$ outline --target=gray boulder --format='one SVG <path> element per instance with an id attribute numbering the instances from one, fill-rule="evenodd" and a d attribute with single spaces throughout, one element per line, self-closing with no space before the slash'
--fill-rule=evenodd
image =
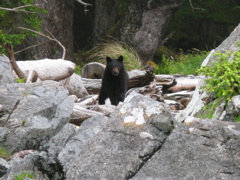
<path id="1" fill-rule="evenodd" d="M 51 81 L 47 81 L 39 84 L 34 83 L 32 88 L 25 84 L 10 84 L 0 85 L 0 101 L 2 108 L 0 112 L 0 127 L 2 127 L 4 131 L 1 135 L 0 141 L 2 145 L 6 145 L 10 152 L 16 152 L 25 149 L 37 149 L 54 135 L 61 130 L 63 126 L 69 122 L 70 116 L 74 103 L 72 98 L 68 96 L 68 91 L 59 85 L 59 83 Z"/>
<path id="2" fill-rule="evenodd" d="M 130 179 L 144 164 L 162 145 L 164 141 L 173 128 L 172 120 L 172 116 L 164 104 L 145 97 L 136 93 L 131 93 L 126 99 L 122 106 L 118 106 L 118 110 L 112 113 L 105 127 L 102 129 L 86 143 L 82 143 L 81 141 L 85 141 L 83 137 L 78 143 L 78 148 L 82 149 L 79 155 L 77 153 L 73 159 L 72 157 L 71 163 L 67 164 L 66 175 L 66 179 L 72 180 L 89 179 Z M 78 136 L 82 137 L 86 132 L 80 130 Z"/>
<path id="3" fill-rule="evenodd" d="M 7 83 L 12 83 L 14 82 L 14 78 L 11 65 L 10 62 L 10 60 L 5 56 L 0 54 L 0 84 Z"/>
<path id="4" fill-rule="evenodd" d="M 132 180 L 208 180 L 213 180 L 217 179 L 226 180 L 240 180 L 240 153 L 239 149 L 240 139 L 240 123 L 235 123 L 219 121 L 201 120 L 195 119 L 192 124 L 184 128 L 175 128 L 169 136 L 160 150 L 155 153 L 151 160 L 146 163 Z"/>
<path id="5" fill-rule="evenodd" d="M 103 64 L 96 62 L 92 62 L 90 63 L 89 63 L 83 66 L 82 71 L 82 76 L 83 78 L 96 79 L 102 79 L 103 77 L 104 71 L 106 66 Z"/>
<path id="6" fill-rule="evenodd" d="M 85 87 L 84 86 L 81 76 L 77 75 L 78 74 L 73 73 L 70 77 L 59 82 L 67 89 L 68 89 L 70 94 L 75 95 L 76 95 L 77 98 L 82 98 L 88 95 L 89 95 Z"/>

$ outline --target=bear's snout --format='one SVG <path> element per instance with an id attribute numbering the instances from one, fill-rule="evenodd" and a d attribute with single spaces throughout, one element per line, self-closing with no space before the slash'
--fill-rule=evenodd
<path id="1" fill-rule="evenodd" d="M 112 71 L 112 73 L 115 77 L 116 76 L 119 74 L 119 69 L 116 67 L 114 67 Z"/>

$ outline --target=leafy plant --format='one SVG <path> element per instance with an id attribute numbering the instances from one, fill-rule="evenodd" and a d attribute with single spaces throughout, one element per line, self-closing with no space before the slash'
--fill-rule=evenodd
<path id="1" fill-rule="evenodd" d="M 203 88 L 203 90 L 214 93 L 214 97 L 218 98 L 222 98 L 222 96 L 225 100 L 230 101 L 233 96 L 240 94 L 240 88 L 239 90 L 240 84 L 240 50 L 237 51 L 233 53 L 230 52 L 222 53 L 219 52 L 215 54 L 216 58 L 216 62 L 215 60 L 210 66 L 205 66 L 198 70 L 198 74 L 199 73 L 209 78 L 205 79 L 206 84 Z"/>
<path id="2" fill-rule="evenodd" d="M 82 69 L 80 65 L 78 65 L 77 67 L 76 65 L 75 72 L 75 73 L 81 76 L 81 73 Z"/>
<path id="3" fill-rule="evenodd" d="M 125 68 L 129 71 L 135 69 L 140 69 L 142 66 L 141 60 L 135 50 L 130 46 L 124 43 L 121 43 L 115 40 L 110 40 L 112 41 L 107 41 L 104 43 L 97 45 L 93 50 L 94 53 L 91 55 L 90 56 L 88 59 L 93 59 L 104 64 L 106 64 L 106 56 L 108 56 L 112 58 L 116 58 L 117 59 L 121 54 L 124 58 L 124 62 Z"/>
<path id="4" fill-rule="evenodd" d="M 32 173 L 30 172 L 22 172 L 14 176 L 14 180 L 24 180 L 25 178 L 32 179 L 36 176 Z"/>
<path id="5" fill-rule="evenodd" d="M 1 9 L 0 12 L 0 28 L 1 26 L 0 33 L 0 53 L 2 53 L 5 51 L 2 45 L 5 43 L 8 43 L 14 45 L 12 46 L 22 43 L 22 42 L 26 37 L 27 36 L 36 36 L 36 34 L 28 31 L 22 31 L 17 28 L 19 26 L 30 28 L 37 30 L 40 30 L 41 21 L 39 15 L 39 13 L 43 13 L 47 12 L 43 9 L 33 5 L 34 4 L 34 0 L 16 0 L 6 1 L 0 0 L 0 6 L 3 8 L 8 8 L 10 9 L 26 5 L 26 7 L 18 9 L 19 10 L 13 11 L 9 11 Z"/>

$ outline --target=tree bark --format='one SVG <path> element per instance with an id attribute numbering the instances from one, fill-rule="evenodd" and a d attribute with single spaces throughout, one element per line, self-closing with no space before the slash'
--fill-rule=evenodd
<path id="1" fill-rule="evenodd" d="M 93 45 L 95 45 L 105 38 L 105 37 L 110 29 L 114 24 L 116 11 L 115 2 L 116 4 L 115 0 L 96 0 L 95 3 L 95 17 L 94 21 L 93 38 Z"/>
<path id="2" fill-rule="evenodd" d="M 8 44 L 5 44 L 5 48 L 8 54 L 10 61 L 12 67 L 15 72 L 20 79 L 24 79 L 26 82 L 26 77 L 25 75 L 21 70 L 17 64 L 15 58 L 13 49 L 12 45 Z"/>

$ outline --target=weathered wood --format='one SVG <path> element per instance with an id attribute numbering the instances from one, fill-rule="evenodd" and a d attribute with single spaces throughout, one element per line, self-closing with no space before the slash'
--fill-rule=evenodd
<path id="1" fill-rule="evenodd" d="M 44 80 L 52 80 L 59 81 L 65 79 L 69 77 L 74 73 L 75 69 L 75 64 L 70 61 L 59 59 L 43 59 L 41 60 L 17 61 L 16 63 L 23 72 L 26 75 L 29 71 L 34 70 L 37 72 L 39 79 Z"/>
<path id="2" fill-rule="evenodd" d="M 147 71 L 139 70 L 135 70 L 128 72 L 129 76 L 129 82 L 128 89 L 135 87 L 141 87 L 147 85 L 148 85 L 153 81 L 154 77 L 153 73 L 151 71 L 145 70 Z M 84 86 L 87 90 L 89 94 L 98 94 L 100 90 L 101 86 L 102 79 L 94 79 L 82 78 L 82 79 Z"/>
<path id="3" fill-rule="evenodd" d="M 22 70 L 21 70 L 16 62 L 14 53 L 12 45 L 11 45 L 7 43 L 5 44 L 5 48 L 8 54 L 10 61 L 11 64 L 13 69 L 20 79 L 24 79 L 26 82 L 26 77 Z"/>
<path id="4" fill-rule="evenodd" d="M 78 104 L 81 106 L 93 105 L 96 104 L 96 103 L 98 99 L 98 95 L 92 95 L 91 97 L 85 98 L 79 101 Z"/>
<path id="5" fill-rule="evenodd" d="M 37 82 L 38 78 L 38 75 L 36 71 L 35 70 L 31 70 L 30 72 L 29 70 L 29 74 L 28 72 L 26 83 L 30 83 Z"/>
<path id="6" fill-rule="evenodd" d="M 87 109 L 83 107 L 77 103 L 75 103 L 74 106 L 73 111 L 71 115 L 70 123 L 80 126 L 83 121 L 95 115 L 104 114 L 102 113 L 90 110 Z"/>
<path id="7" fill-rule="evenodd" d="M 98 94 L 100 90 L 102 81 L 102 79 L 94 79 L 82 78 L 83 84 L 86 89 L 87 90 L 89 94 Z"/>
<path id="8" fill-rule="evenodd" d="M 195 90 L 197 83 L 198 85 L 199 79 L 182 78 L 177 78 L 176 80 L 177 84 L 176 85 L 171 87 L 166 90 L 166 92 L 178 92 L 184 90 L 188 90 L 192 91 Z"/>
<path id="9" fill-rule="evenodd" d="M 149 71 L 133 70 L 128 73 L 129 75 L 129 80 L 130 78 L 129 85 L 129 89 L 135 87 L 141 87 L 147 85 L 149 85 L 154 79 L 154 77 L 153 72 Z"/>

